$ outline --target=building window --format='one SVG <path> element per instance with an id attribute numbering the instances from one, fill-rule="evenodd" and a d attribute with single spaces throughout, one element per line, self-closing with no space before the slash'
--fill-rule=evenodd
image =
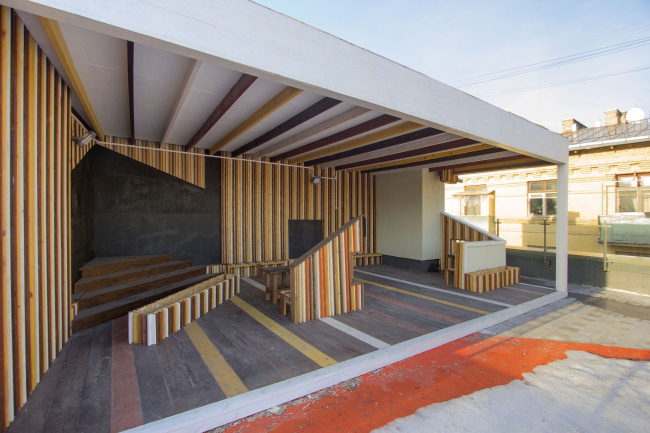
<path id="1" fill-rule="evenodd" d="M 557 214 L 557 180 L 548 180 L 546 181 L 536 181 L 528 183 L 528 192 L 529 214 L 532 216 L 553 216 Z"/>
<path id="2" fill-rule="evenodd" d="M 465 186 L 465 191 L 476 191 L 487 190 L 487 185 L 467 185 L 469 186 Z"/>
<path id="3" fill-rule="evenodd" d="M 642 173 L 640 174 L 618 175 L 616 192 L 617 200 L 617 212 L 621 213 L 628 212 L 650 212 L 650 173 Z"/>

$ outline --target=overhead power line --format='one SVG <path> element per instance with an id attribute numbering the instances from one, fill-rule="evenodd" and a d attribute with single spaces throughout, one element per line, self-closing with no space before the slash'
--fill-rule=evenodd
<path id="1" fill-rule="evenodd" d="M 455 87 L 466 87 L 487 82 L 499 80 L 515 76 L 570 64 L 620 52 L 648 45 L 650 45 L 650 37 L 646 37 L 597 49 L 582 52 L 522 66 L 511 68 L 496 72 L 484 74 L 462 80 L 453 84 Z"/>
<path id="2" fill-rule="evenodd" d="M 477 95 L 476 96 L 481 98 L 485 97 L 509 94 L 520 93 L 537 90 L 573 84 L 589 81 L 607 78 L 615 76 L 637 72 L 650 69 L 650 65 L 645 67 L 635 68 L 611 73 L 601 74 L 596 76 L 579 78 L 562 82 L 558 82 L 539 86 L 533 86 L 514 89 L 494 92 Z"/>

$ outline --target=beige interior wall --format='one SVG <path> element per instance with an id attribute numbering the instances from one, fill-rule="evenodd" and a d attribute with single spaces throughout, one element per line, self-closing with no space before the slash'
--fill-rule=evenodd
<path id="1" fill-rule="evenodd" d="M 378 252 L 384 254 L 392 256 L 417 260 L 422 260 L 422 176 L 419 170 L 376 175 L 377 219 L 377 240 Z"/>
<path id="2" fill-rule="evenodd" d="M 422 195 L 423 207 L 422 211 L 423 231 L 423 248 L 422 255 L 424 260 L 440 259 L 442 255 L 441 234 L 441 212 L 445 211 L 445 184 L 440 181 L 438 172 L 430 172 L 426 169 L 421 171 L 422 179 Z"/>
<path id="3" fill-rule="evenodd" d="M 413 170 L 404 172 L 376 175 L 377 217 L 377 238 L 378 252 L 392 256 L 417 260 L 421 261 L 426 260 L 439 259 L 441 254 L 440 236 L 441 230 L 440 212 L 444 210 L 444 186 L 439 180 L 437 173 L 431 173 L 426 170 Z"/>

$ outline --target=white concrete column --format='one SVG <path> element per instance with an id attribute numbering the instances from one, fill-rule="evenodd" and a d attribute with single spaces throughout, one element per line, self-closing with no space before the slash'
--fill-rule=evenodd
<path id="1" fill-rule="evenodd" d="M 568 272 L 568 202 L 569 164 L 557 164 L 557 205 L 556 228 L 556 291 L 567 292 Z"/>

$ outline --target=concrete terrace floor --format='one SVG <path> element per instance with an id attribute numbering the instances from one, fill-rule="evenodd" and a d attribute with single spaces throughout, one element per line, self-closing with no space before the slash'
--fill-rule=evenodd
<path id="1" fill-rule="evenodd" d="M 407 431 L 582 431 L 587 430 L 606 431 L 613 426 L 619 426 L 619 431 L 639 431 L 638 426 L 650 419 L 650 362 L 650 339 L 650 320 L 643 319 L 650 313 L 650 296 L 576 285 L 571 285 L 569 297 L 471 335 L 299 400 L 259 414 L 215 431 L 232 433 L 245 431 L 302 432 L 338 431 L 362 433 L 376 429 L 380 432 Z M 531 283 L 552 287 L 554 283 L 527 279 Z M 595 407 L 614 407 L 618 410 L 594 410 Z M 547 402 L 554 398 L 560 409 Z M 513 421 L 504 423 L 502 418 Z"/>
<path id="2" fill-rule="evenodd" d="M 240 294 L 155 346 L 129 345 L 127 341 L 127 322 L 125 317 L 74 334 L 6 432 L 42 432 L 67 431 L 100 433 L 120 431 L 158 420 L 329 366 L 531 300 L 553 292 L 550 288 L 519 284 L 484 294 L 474 294 L 445 286 L 441 274 L 413 272 L 378 265 L 355 269 L 355 278 L 365 282 L 366 303 L 364 310 L 296 325 L 279 314 L 279 306 L 264 301 L 263 278 L 242 278 Z"/>

